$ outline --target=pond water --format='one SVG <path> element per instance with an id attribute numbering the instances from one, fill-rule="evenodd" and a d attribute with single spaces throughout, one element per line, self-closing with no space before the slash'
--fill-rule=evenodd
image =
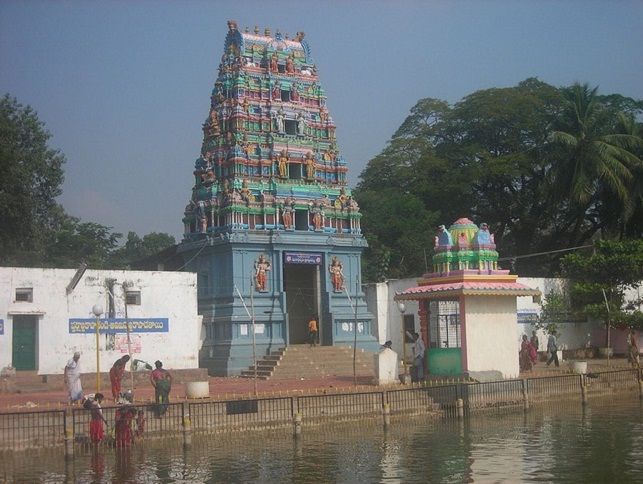
<path id="1" fill-rule="evenodd" d="M 543 407 L 533 407 L 527 412 L 472 416 L 466 420 L 432 420 L 422 417 L 393 417 L 389 428 L 385 431 L 379 421 L 336 424 L 303 428 L 301 437 L 294 439 L 290 431 L 252 431 L 235 434 L 194 435 L 191 447 L 184 447 L 179 439 L 149 439 L 124 450 L 77 451 L 74 461 L 64 461 L 61 449 L 0 456 L 0 482 L 82 483 L 199 483 L 232 482 L 282 483 L 293 482 L 338 483 L 484 483 L 551 482 L 588 483 L 643 482 L 643 407 L 636 397 L 615 396 L 591 402 L 585 407 L 573 402 Z"/>

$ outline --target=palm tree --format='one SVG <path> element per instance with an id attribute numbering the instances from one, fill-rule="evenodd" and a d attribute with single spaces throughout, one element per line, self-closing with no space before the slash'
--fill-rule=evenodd
<path id="1" fill-rule="evenodd" d="M 565 201 L 575 208 L 576 215 L 575 234 L 576 236 L 586 218 L 586 212 L 599 206 L 606 196 L 618 202 L 621 212 L 611 216 L 621 219 L 622 212 L 631 210 L 633 180 L 635 172 L 643 167 L 643 162 L 637 154 L 643 147 L 643 139 L 636 134 L 628 133 L 618 129 L 618 112 L 601 102 L 597 93 L 598 87 L 591 88 L 586 84 L 576 84 L 563 91 L 565 102 L 560 122 L 561 129 L 552 132 L 549 139 L 555 149 L 549 179 L 552 197 L 556 202 Z"/>

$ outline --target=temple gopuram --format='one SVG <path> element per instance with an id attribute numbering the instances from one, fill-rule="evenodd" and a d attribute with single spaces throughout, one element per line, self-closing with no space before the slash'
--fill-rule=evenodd
<path id="1" fill-rule="evenodd" d="M 184 216 L 184 238 L 178 249 L 185 262 L 185 269 L 198 273 L 199 314 L 203 315 L 204 339 L 199 365 L 208 368 L 211 375 L 232 376 L 253 365 L 253 349 L 256 358 L 285 346 L 306 342 L 310 317 L 317 318 L 321 345 L 353 345 L 373 351 L 380 347 L 370 331 L 372 316 L 368 313 L 361 288 L 361 254 L 367 243 L 361 232 L 359 207 L 347 185 L 347 163 L 340 153 L 335 134 L 336 129 L 303 31 L 291 37 L 277 30 L 273 38 L 270 29 L 239 30 L 237 21 L 229 21 L 222 56 L 203 127 L 203 141 L 193 169 L 194 185 Z"/>
<path id="2" fill-rule="evenodd" d="M 540 298 L 541 292 L 516 281 L 518 276 L 498 268 L 498 256 L 494 239 L 487 224 L 483 223 L 479 227 L 468 218 L 460 218 L 447 229 L 444 225 L 439 226 L 434 245 L 433 271 L 417 281 L 418 286 L 407 289 L 395 295 L 396 302 L 412 300 L 418 301 L 421 335 L 426 347 L 425 366 L 432 375 L 456 376 L 513 378 L 519 375 L 517 331 L 517 297 L 528 296 Z"/>

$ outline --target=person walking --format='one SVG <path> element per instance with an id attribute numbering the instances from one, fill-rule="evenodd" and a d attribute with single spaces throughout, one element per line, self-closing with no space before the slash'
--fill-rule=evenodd
<path id="1" fill-rule="evenodd" d="M 416 331 L 413 336 L 415 342 L 413 352 L 414 350 L 414 366 L 416 369 L 416 381 L 420 381 L 424 379 L 424 358 L 425 348 L 424 343 Z"/>
<path id="2" fill-rule="evenodd" d="M 70 403 L 74 403 L 81 400 L 83 396 L 80 376 L 81 378 L 81 369 L 79 361 L 81 355 L 80 352 L 75 352 L 72 358 L 67 363 L 64 369 L 64 378 L 67 391 L 68 391 Z"/>
<path id="3" fill-rule="evenodd" d="M 317 346 L 317 338 L 318 330 L 316 318 L 313 314 L 308 324 L 308 337 L 309 347 Z"/>
<path id="4" fill-rule="evenodd" d="M 557 342 L 557 334 L 554 330 L 554 332 L 550 333 L 547 344 L 547 350 L 551 355 L 546 364 L 548 367 L 553 361 L 556 367 L 559 367 L 559 362 L 557 353 L 558 349 Z"/>
<path id="5" fill-rule="evenodd" d="M 120 398 L 121 394 L 121 385 L 125 370 L 125 366 L 130 359 L 130 355 L 124 355 L 115 362 L 109 372 L 111 385 L 111 390 L 114 401 L 116 401 Z"/>
<path id="6" fill-rule="evenodd" d="M 156 369 L 152 371 L 150 375 L 150 380 L 155 389 L 155 400 L 156 404 L 155 409 L 156 416 L 160 418 L 166 413 L 169 402 L 169 394 L 171 390 L 172 380 L 172 376 L 170 372 L 162 368 L 162 362 L 157 360 L 155 364 Z"/>

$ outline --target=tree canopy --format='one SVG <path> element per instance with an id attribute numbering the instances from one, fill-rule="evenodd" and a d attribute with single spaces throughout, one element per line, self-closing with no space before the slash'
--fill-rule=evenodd
<path id="1" fill-rule="evenodd" d="M 626 327 L 643 329 L 643 317 L 640 300 L 627 299 L 627 291 L 638 289 L 643 279 L 643 239 L 620 241 L 600 241 L 592 251 L 583 251 L 565 256 L 562 261 L 563 275 L 569 279 L 572 308 L 578 316 L 596 318 L 613 327 Z"/>
<path id="2" fill-rule="evenodd" d="M 643 102 L 615 94 L 600 96 L 596 88 L 579 84 L 560 89 L 531 77 L 510 88 L 493 88 L 474 92 L 453 105 L 438 99 L 420 99 L 381 153 L 368 163 L 354 192 L 363 212 L 362 228 L 371 246 L 365 255 L 364 280 L 417 276 L 432 255 L 433 237 L 438 225 L 451 223 L 461 217 L 468 217 L 477 223 L 486 222 L 494 233 L 501 257 L 515 257 L 517 273 L 528 276 L 552 276 L 557 274 L 562 251 L 591 243 L 597 238 L 622 238 L 643 236 L 642 127 L 638 119 L 643 113 Z M 546 253 L 535 258 L 529 255 Z"/>
<path id="3" fill-rule="evenodd" d="M 75 268 L 83 261 L 93 268 L 126 268 L 132 262 L 175 244 L 174 238 L 166 234 L 152 233 L 144 236 L 142 240 L 133 232 L 129 233 L 125 246 L 120 248 L 118 242 L 122 234 L 113 232 L 111 228 L 92 222 L 82 222 L 79 218 L 68 215 L 56 199 L 62 192 L 61 186 L 64 180 L 63 166 L 66 160 L 59 150 L 48 147 L 51 135 L 32 108 L 23 106 L 13 97 L 6 95 L 0 100 L 0 265 L 33 267 L 40 266 L 48 267 Z"/>

